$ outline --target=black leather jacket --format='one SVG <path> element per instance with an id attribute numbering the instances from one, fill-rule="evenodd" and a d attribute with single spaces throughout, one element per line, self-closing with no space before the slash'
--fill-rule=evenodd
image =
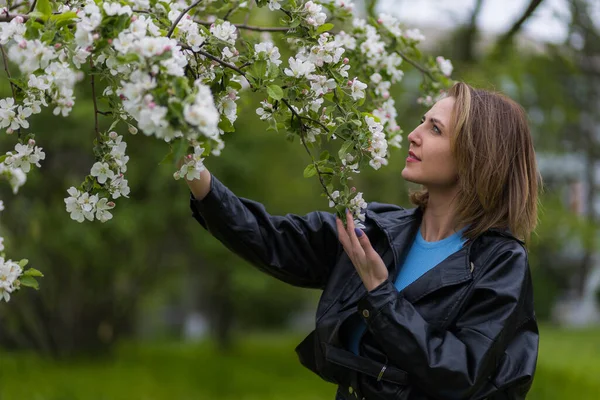
<path id="1" fill-rule="evenodd" d="M 420 209 L 404 209 L 398 206 L 371 202 L 366 211 L 365 232 L 389 269 L 390 278 L 371 292 L 367 291 L 338 240 L 334 214 L 318 211 L 303 215 L 270 216 L 261 204 L 235 195 L 213 175 L 210 193 L 201 201 L 191 198 L 192 215 L 213 235 L 232 251 L 268 274 L 292 285 L 323 290 L 316 313 L 316 328 L 296 349 L 301 363 L 325 380 L 339 385 L 337 399 L 395 400 L 402 399 L 523 399 L 532 384 L 538 354 L 538 332 L 533 306 L 532 285 L 526 251 L 522 243 L 507 232 L 492 230 L 470 242 L 400 292 L 392 285 L 420 224 Z M 360 357 L 345 349 L 345 325 L 353 318 L 362 318 L 368 327 L 360 342 Z"/>

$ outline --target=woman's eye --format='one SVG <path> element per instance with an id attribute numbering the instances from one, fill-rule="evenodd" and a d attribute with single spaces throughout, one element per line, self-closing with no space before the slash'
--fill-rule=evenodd
<path id="1" fill-rule="evenodd" d="M 441 134 L 441 132 L 439 128 L 435 125 L 433 125 L 433 128 L 434 132 L 439 133 L 437 134 Z"/>

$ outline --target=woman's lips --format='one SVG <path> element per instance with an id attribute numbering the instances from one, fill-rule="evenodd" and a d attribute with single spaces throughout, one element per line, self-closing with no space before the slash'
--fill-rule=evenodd
<path id="1" fill-rule="evenodd" d="M 417 157 L 416 156 L 412 151 L 409 151 L 409 155 L 406 160 L 408 162 L 420 162 L 421 160 Z"/>

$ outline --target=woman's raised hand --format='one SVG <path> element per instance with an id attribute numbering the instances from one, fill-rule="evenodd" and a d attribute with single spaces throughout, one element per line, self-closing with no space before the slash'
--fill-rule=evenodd
<path id="1" fill-rule="evenodd" d="M 347 226 L 345 228 L 341 219 L 336 216 L 336 221 L 338 233 L 338 238 L 352 262 L 360 277 L 368 291 L 373 290 L 388 278 L 388 271 L 386 266 L 379 254 L 373 248 L 366 234 L 360 229 L 355 227 L 351 213 L 346 211 Z"/>

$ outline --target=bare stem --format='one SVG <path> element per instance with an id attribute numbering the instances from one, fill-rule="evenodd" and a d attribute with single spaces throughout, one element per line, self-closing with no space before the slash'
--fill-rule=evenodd
<path id="1" fill-rule="evenodd" d="M 5 71 L 7 76 L 9 79 L 12 93 L 14 101 L 16 102 L 16 88 L 12 81 L 10 71 L 8 65 L 7 57 L 3 46 L 1 44 L 0 47 L 0 51 L 2 55 L 3 62 Z M 19 126 L 18 132 L 18 136 L 20 139 L 21 135 L 21 129 Z"/>
<path id="2" fill-rule="evenodd" d="M 311 158 L 321 185 L 323 188 L 328 198 L 334 203 L 336 203 L 332 197 L 329 192 L 322 176 L 324 174 L 320 170 L 313 156 L 304 139 L 304 134 L 306 127 L 302 122 L 302 118 L 291 105 L 286 99 L 282 99 L 282 101 L 289 109 L 292 113 L 292 115 L 296 117 L 300 123 L 300 127 L 301 131 L 300 139 L 304 147 L 308 154 Z"/>
<path id="3" fill-rule="evenodd" d="M 431 73 L 419 64 L 414 61 L 404 54 L 402 51 L 398 50 L 393 50 L 396 52 L 401 56 L 400 57 L 423 73 L 421 74 L 427 75 L 430 79 L 435 81 L 436 80 Z"/>
<path id="4" fill-rule="evenodd" d="M 9 22 L 18 17 L 20 17 L 24 20 L 22 21 L 26 21 L 30 19 L 29 15 L 25 14 L 4 14 L 0 15 L 0 22 Z M 41 21 L 41 19 L 37 19 L 35 20 Z"/>
<path id="5" fill-rule="evenodd" d="M 195 53 L 200 54 L 222 65 L 235 71 L 239 74 L 245 77 L 252 88 L 251 81 L 247 78 L 245 73 L 240 68 L 221 59 L 201 49 L 195 51 L 190 47 L 184 44 L 178 44 L 183 48 L 191 51 Z"/>
<path id="6" fill-rule="evenodd" d="M 93 63 L 91 59 L 90 58 L 91 75 L 90 73 L 91 79 L 90 77 L 92 91 L 92 95 L 94 110 L 94 114 L 95 132 L 98 137 L 99 137 L 99 128 L 98 117 L 99 111 L 98 111 L 96 95 L 95 86 L 95 79 L 94 70 L 95 68 Z"/>
<path id="7" fill-rule="evenodd" d="M 183 17 L 186 14 L 192 9 L 201 3 L 204 0 L 197 0 L 191 5 L 182 11 L 169 30 L 166 37 L 170 38 L 174 31 L 177 25 Z"/>
<path id="8" fill-rule="evenodd" d="M 36 6 L 37 2 L 37 0 L 34 0 L 29 11 L 29 12 L 33 12 Z"/>
<path id="9" fill-rule="evenodd" d="M 247 25 L 246 23 L 242 24 L 233 24 L 237 29 L 254 31 L 263 32 L 287 32 L 291 29 L 284 27 L 264 27 Z M 211 22 L 205 21 L 195 20 L 196 23 L 207 26 L 213 25 Z"/>

